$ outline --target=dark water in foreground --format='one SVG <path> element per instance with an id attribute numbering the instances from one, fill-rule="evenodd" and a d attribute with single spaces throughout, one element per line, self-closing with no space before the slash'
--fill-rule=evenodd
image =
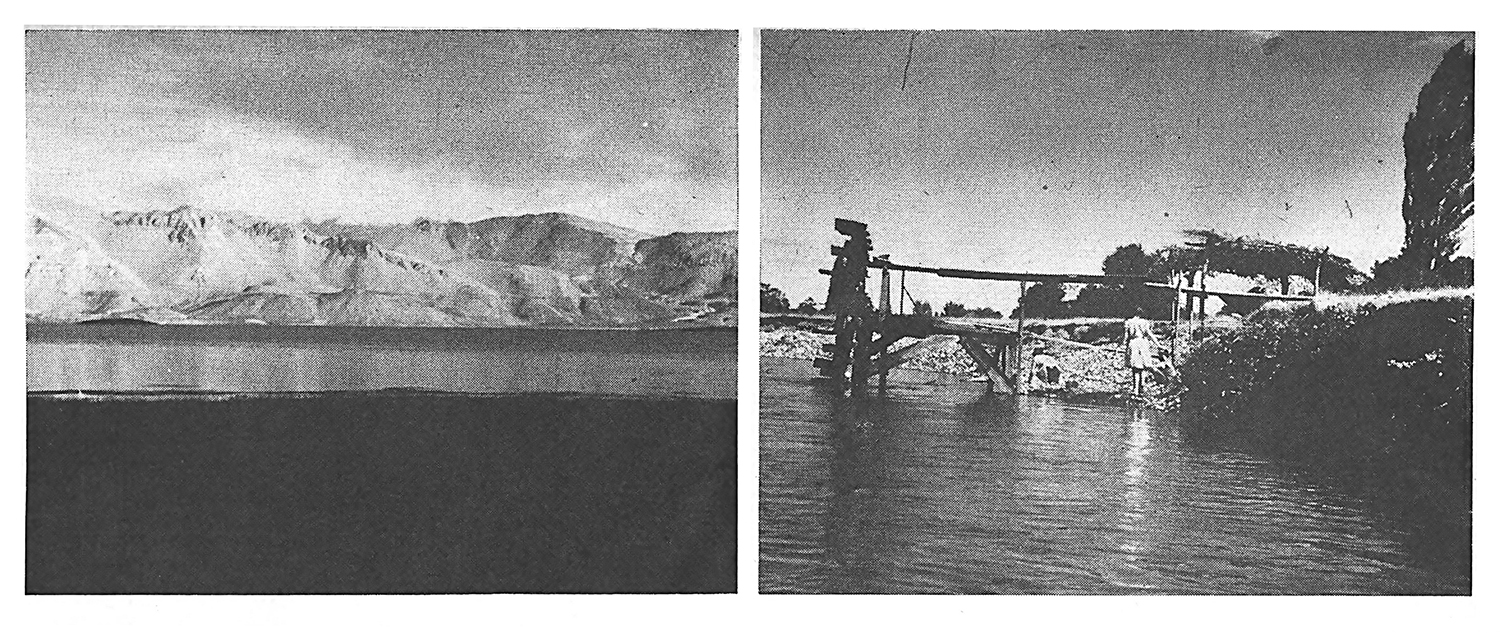
<path id="1" fill-rule="evenodd" d="M 31 396 L 27 403 L 26 589 L 28 593 L 424 593 L 515 592 L 732 592 L 735 588 L 736 410 L 732 401 L 416 394 L 326 394 L 312 397 L 158 398 L 68 400 Z"/>
<path id="2" fill-rule="evenodd" d="M 29 593 L 296 593 L 727 592 L 735 590 L 736 351 L 734 330 L 532 330 L 93 324 L 27 326 L 26 588 Z"/>
<path id="3" fill-rule="evenodd" d="M 1193 445 L 1179 437 L 1173 416 L 1164 413 L 1068 404 L 1044 398 L 985 396 L 983 385 L 931 374 L 898 372 L 887 396 L 854 403 L 814 385 L 807 361 L 761 358 L 760 590 L 769 593 L 1082 593 L 1380 594 L 1467 593 L 1471 585 L 1466 572 L 1445 572 L 1407 544 L 1422 538 L 1316 478 L 1240 453 Z"/>
<path id="4" fill-rule="evenodd" d="M 93 324 L 89 325 L 27 325 L 27 391 L 190 391 L 295 392 L 411 388 L 470 393 L 579 393 L 659 397 L 736 398 L 736 339 L 734 330 L 574 330 L 347 327 L 313 326 L 174 326 Z"/>

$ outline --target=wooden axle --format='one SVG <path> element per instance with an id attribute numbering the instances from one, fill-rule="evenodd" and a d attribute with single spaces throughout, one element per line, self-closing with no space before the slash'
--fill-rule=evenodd
<path id="1" fill-rule="evenodd" d="M 870 267 L 934 274 L 941 277 L 982 280 L 1054 283 L 1121 284 L 1141 284 L 1149 281 L 1151 277 L 1144 275 L 1065 274 L 985 271 L 947 268 L 939 268 L 900 264 L 887 261 L 877 260 L 870 263 Z"/>

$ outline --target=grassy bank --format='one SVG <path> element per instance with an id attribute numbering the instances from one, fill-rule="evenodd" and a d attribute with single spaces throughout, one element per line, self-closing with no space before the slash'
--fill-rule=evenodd
<path id="1" fill-rule="evenodd" d="M 1447 290 L 1372 297 L 1341 297 L 1294 309 L 1272 307 L 1254 313 L 1241 327 L 1206 338 L 1181 368 L 1187 389 L 1182 401 L 1184 431 L 1337 475 L 1365 498 L 1385 503 L 1395 513 L 1420 520 L 1425 529 L 1443 532 L 1446 538 L 1467 544 L 1471 529 L 1473 304 L 1472 291 Z"/>

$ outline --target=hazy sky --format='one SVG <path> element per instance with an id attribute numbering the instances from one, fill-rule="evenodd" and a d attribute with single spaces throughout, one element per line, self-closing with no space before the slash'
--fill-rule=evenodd
<path id="1" fill-rule="evenodd" d="M 832 262 L 827 247 L 841 238 L 831 229 L 834 216 L 869 222 L 876 250 L 904 263 L 1031 272 L 1098 272 L 1101 260 L 1118 245 L 1142 242 L 1148 250 L 1181 240 L 1181 229 L 1201 227 L 1329 248 L 1365 268 L 1401 249 L 1404 153 L 1401 138 L 1405 119 L 1445 50 L 1463 36 L 1432 33 L 1104 32 L 822 32 L 773 31 L 762 34 L 762 279 L 787 291 L 794 304 L 804 297 L 826 298 L 826 278 L 815 273 Z M 1016 285 L 907 277 L 917 299 L 1006 307 L 1015 305 Z"/>
<path id="2" fill-rule="evenodd" d="M 32 31 L 26 36 L 27 162 L 29 202 L 38 209 L 138 210 L 188 205 L 281 218 L 339 216 L 352 221 L 405 221 L 418 217 L 465 219 L 562 210 L 649 232 L 733 229 L 736 222 L 736 32 L 279 31 Z"/>

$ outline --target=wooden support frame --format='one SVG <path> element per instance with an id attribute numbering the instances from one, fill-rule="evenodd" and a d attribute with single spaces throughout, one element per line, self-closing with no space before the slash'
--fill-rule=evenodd
<path id="1" fill-rule="evenodd" d="M 824 346 L 824 356 L 813 361 L 822 376 L 853 392 L 861 392 L 872 376 L 879 376 L 881 389 L 885 388 L 889 371 L 927 347 L 955 337 L 990 379 L 991 387 L 998 382 L 1012 393 L 1024 393 L 1026 321 L 1024 298 L 1029 283 L 1142 284 L 1150 279 L 1142 275 L 1118 275 L 1021 273 L 926 267 L 891 263 L 888 256 L 870 258 L 872 247 L 866 224 L 838 217 L 834 230 L 848 238 L 842 245 L 831 245 L 829 253 L 836 258 L 831 268 L 818 270 L 829 277 L 829 294 L 826 305 L 833 315 L 835 341 Z M 906 272 L 928 273 L 950 278 L 1020 282 L 1023 301 L 1019 303 L 1014 329 L 951 320 L 928 315 L 906 314 Z M 865 285 L 871 267 L 881 269 L 880 291 L 873 306 Z M 899 303 L 893 308 L 891 301 L 891 271 L 901 271 Z M 893 352 L 888 351 L 895 342 L 908 337 L 923 339 L 916 344 Z"/>
<path id="2" fill-rule="evenodd" d="M 1015 378 L 1005 374 L 1001 359 L 995 357 L 985 350 L 981 343 L 972 339 L 961 337 L 959 341 L 960 345 L 986 375 L 992 386 L 997 383 L 1003 385 L 1012 393 L 1018 393 Z"/>
<path id="3" fill-rule="evenodd" d="M 914 344 L 893 352 L 883 353 L 874 361 L 873 371 L 883 374 L 911 360 L 919 352 L 935 345 L 956 340 L 959 338 L 953 335 L 938 335 L 923 339 Z"/>

